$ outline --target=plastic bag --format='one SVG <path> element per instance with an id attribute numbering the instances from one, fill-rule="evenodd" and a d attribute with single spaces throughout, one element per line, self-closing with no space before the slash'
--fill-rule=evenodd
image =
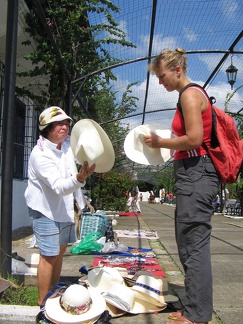
<path id="1" fill-rule="evenodd" d="M 93 251 L 99 251 L 103 248 L 103 244 L 101 244 L 95 241 L 102 237 L 102 233 L 100 232 L 89 232 L 91 233 L 87 234 L 81 242 L 75 246 L 73 246 L 70 248 L 70 252 L 77 255 L 78 254 L 89 254 Z"/>

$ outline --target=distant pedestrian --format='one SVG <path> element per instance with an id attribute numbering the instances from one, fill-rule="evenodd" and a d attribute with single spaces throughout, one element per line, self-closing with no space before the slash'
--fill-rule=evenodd
<path id="1" fill-rule="evenodd" d="M 137 213 L 141 213 L 139 201 L 138 197 L 139 193 L 139 189 L 137 185 L 134 185 L 131 190 L 131 196 L 134 203 L 136 207 L 136 211 Z"/>

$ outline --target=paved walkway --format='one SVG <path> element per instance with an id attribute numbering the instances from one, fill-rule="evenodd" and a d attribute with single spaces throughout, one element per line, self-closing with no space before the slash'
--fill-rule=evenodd
<path id="1" fill-rule="evenodd" d="M 213 222 L 212 242 L 211 246 L 213 274 L 214 280 L 214 314 L 213 319 L 209 324 L 243 324 L 243 233 L 243 219 L 233 219 L 220 215 L 213 215 Z M 155 204 L 149 204 L 146 202 L 141 202 L 142 217 L 117 217 L 118 223 L 114 229 L 141 229 L 156 230 L 159 236 L 159 240 L 153 240 L 129 238 L 121 238 L 120 242 L 128 246 L 147 248 L 151 247 L 163 269 L 166 273 L 170 286 L 170 291 L 180 297 L 184 291 L 183 279 L 184 279 L 177 253 L 174 235 L 174 206 Z M 69 248 L 65 254 L 62 275 L 64 279 L 72 277 L 80 277 L 79 268 L 84 265 L 88 267 L 92 266 L 94 255 L 74 255 L 70 253 Z M 115 324 L 129 323 L 156 324 L 164 324 L 167 320 L 168 314 L 171 310 L 167 309 L 157 314 L 133 315 L 126 315 L 119 318 L 112 319 L 111 322 Z M 25 257 L 29 253 L 39 252 L 37 249 L 28 249 L 31 239 L 31 234 L 27 228 L 20 235 L 13 235 L 13 252 L 17 252 L 20 256 Z M 11 324 L 18 323 L 27 323 L 20 317 L 21 312 L 18 313 L 18 321 L 14 316 L 10 316 L 5 320 L 0 307 L 0 323 L 6 323 L 12 320 Z M 26 282 L 36 284 L 36 280 L 35 276 L 25 277 Z M 34 323 L 33 317 L 29 316 L 28 321 Z"/>

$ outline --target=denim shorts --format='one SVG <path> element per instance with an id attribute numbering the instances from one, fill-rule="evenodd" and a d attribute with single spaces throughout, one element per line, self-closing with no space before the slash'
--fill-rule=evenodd
<path id="1" fill-rule="evenodd" d="M 59 255 L 60 250 L 60 246 L 64 244 L 73 243 L 76 241 L 75 228 L 75 224 L 71 222 L 58 222 L 51 220 L 39 212 L 30 208 L 29 209 L 29 215 L 32 222 L 33 232 L 36 238 L 36 240 L 41 255 L 48 256 L 54 256 Z"/>

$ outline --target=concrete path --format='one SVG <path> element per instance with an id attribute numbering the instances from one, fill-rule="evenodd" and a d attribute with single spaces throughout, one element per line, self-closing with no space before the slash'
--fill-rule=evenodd
<path id="1" fill-rule="evenodd" d="M 211 244 L 212 262 L 214 282 L 214 314 L 213 319 L 209 324 L 243 324 L 243 217 L 240 219 L 229 218 L 222 215 L 213 215 L 213 228 Z M 117 218 L 118 224 L 114 229 L 139 229 L 156 230 L 159 236 L 159 240 L 153 240 L 130 238 L 120 238 L 120 242 L 128 246 L 147 248 L 151 247 L 167 276 L 170 286 L 170 292 L 180 297 L 184 292 L 183 275 L 180 263 L 178 258 L 174 235 L 174 206 L 155 204 L 149 204 L 143 201 L 141 204 L 142 213 L 142 217 L 121 217 Z M 62 280 L 68 280 L 80 277 L 79 268 L 84 265 L 88 267 L 92 266 L 94 255 L 72 255 L 67 248 L 64 258 L 62 276 Z M 156 314 L 132 315 L 126 315 L 119 318 L 112 319 L 110 323 L 119 324 L 135 323 L 148 324 L 165 324 L 171 310 L 167 308 L 165 311 Z M 10 322 L 13 324 L 30 322 L 35 323 L 35 316 L 36 308 L 29 308 L 22 307 L 22 311 L 18 308 L 17 320 L 14 311 L 10 314 L 5 313 L 4 306 L 0 306 L 0 323 L 5 323 Z M 20 256 L 25 257 L 30 253 L 38 253 L 37 249 L 28 249 L 31 239 L 31 233 L 27 227 L 23 232 L 13 236 L 13 252 L 17 252 Z M 36 284 L 36 277 L 33 275 L 27 275 L 23 277 L 27 284 Z"/>

